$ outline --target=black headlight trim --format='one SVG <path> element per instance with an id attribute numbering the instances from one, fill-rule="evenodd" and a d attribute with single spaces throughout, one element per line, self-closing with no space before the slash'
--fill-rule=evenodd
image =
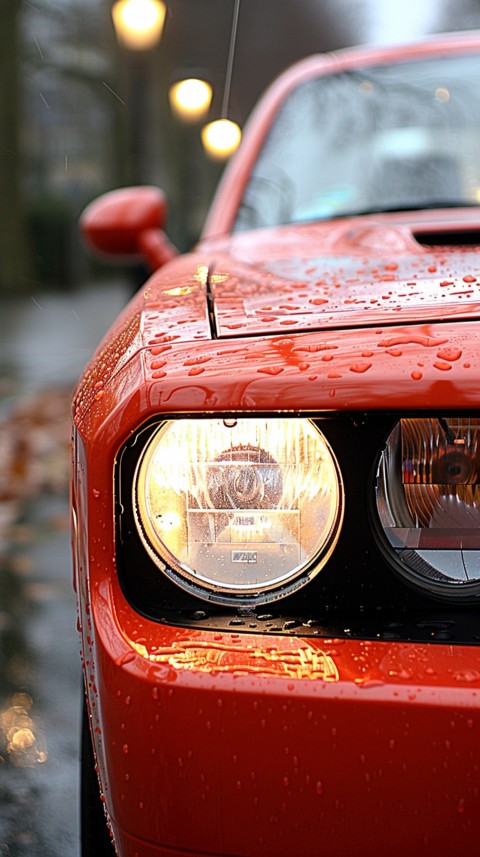
<path id="1" fill-rule="evenodd" d="M 239 631 L 310 636 L 431 641 L 474 642 L 480 639 L 480 624 L 475 612 L 469 607 L 441 603 L 407 585 L 380 536 L 374 489 L 379 458 L 393 426 L 405 413 L 392 412 L 307 414 L 308 418 L 317 420 L 334 451 L 344 480 L 345 494 L 345 516 L 339 541 L 333 555 L 319 576 L 275 604 L 227 606 L 209 603 L 181 590 L 160 573 L 141 545 L 128 499 L 135 466 L 144 444 L 159 424 L 167 419 L 184 418 L 184 414 L 160 416 L 143 425 L 122 448 L 118 456 L 115 477 L 117 500 L 117 563 L 120 583 L 128 600 L 139 613 L 154 620 L 177 626 Z M 220 414 L 227 419 L 238 415 Z M 444 410 L 441 415 L 449 417 L 450 413 Z M 423 416 L 420 411 L 411 416 Z"/>
<path id="2" fill-rule="evenodd" d="M 472 501 L 472 487 L 480 482 L 479 464 L 480 456 L 476 448 L 474 460 L 467 453 L 460 434 L 466 425 L 480 437 L 480 419 L 477 414 L 453 414 L 450 423 L 444 416 L 418 415 L 400 415 L 378 456 L 375 479 L 376 508 L 372 513 L 372 526 L 387 562 L 406 584 L 436 600 L 469 604 L 480 603 L 480 574 L 470 582 L 463 556 L 468 554 L 476 540 L 471 534 L 472 527 L 465 529 L 457 525 L 441 529 L 442 517 L 449 519 L 449 499 L 456 506 L 465 509 L 461 523 L 471 523 L 479 515 L 473 515 L 470 508 L 476 512 L 476 502 L 469 508 L 460 497 L 460 491 Z M 405 436 L 416 435 L 423 440 L 422 461 L 410 456 L 402 462 L 402 445 Z M 449 571 L 455 564 L 452 558 L 456 558 L 459 568 L 463 562 L 465 569 L 465 580 L 458 574 L 454 576 Z M 400 537 L 396 545 L 395 528 L 390 531 L 388 518 L 399 527 Z M 412 470 L 422 470 L 423 473 L 408 473 L 403 477 L 406 460 Z M 396 460 L 388 461 L 393 447 Z"/>

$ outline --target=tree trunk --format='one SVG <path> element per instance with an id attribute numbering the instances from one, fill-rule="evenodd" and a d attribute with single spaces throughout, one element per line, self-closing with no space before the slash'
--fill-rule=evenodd
<path id="1" fill-rule="evenodd" d="M 19 71 L 20 63 L 20 11 L 23 0 L 1 0 L 0 9 L 0 78 L 2 91 L 0 101 L 0 290 L 6 292 L 25 291 L 29 286 L 29 278 L 31 274 L 22 182 L 23 176 L 20 127 L 22 101 Z"/>

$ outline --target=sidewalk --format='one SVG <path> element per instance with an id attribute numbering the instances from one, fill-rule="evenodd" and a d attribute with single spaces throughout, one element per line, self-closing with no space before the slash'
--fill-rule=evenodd
<path id="1" fill-rule="evenodd" d="M 102 337 L 127 301 L 127 287 L 121 283 L 101 283 L 85 287 L 80 291 L 63 294 L 51 293 L 29 297 L 0 299 L 0 553 L 5 539 L 5 530 L 18 513 L 18 503 L 47 492 L 67 490 L 70 432 L 70 397 L 76 382 Z"/>
<path id="2" fill-rule="evenodd" d="M 74 384 L 100 340 L 128 299 L 128 286 L 120 280 L 116 282 L 102 281 L 88 285 L 80 290 L 64 293 L 34 294 L 17 298 L 0 297 L 0 402 L 14 398 L 51 386 Z"/>
<path id="3" fill-rule="evenodd" d="M 68 497 L 71 390 L 101 338 L 126 303 L 128 291 L 120 284 L 100 284 L 75 293 L 38 295 L 0 301 L 0 853 L 13 857 L 78 857 L 79 739 L 82 682 L 71 567 Z"/>

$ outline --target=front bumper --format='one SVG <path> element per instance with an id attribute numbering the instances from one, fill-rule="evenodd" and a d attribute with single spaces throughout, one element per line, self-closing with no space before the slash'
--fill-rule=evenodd
<path id="1" fill-rule="evenodd" d="M 412 855 L 473 857 L 480 843 L 480 646 L 436 643 L 406 643 L 392 640 L 330 639 L 269 634 L 179 628 L 142 617 L 124 598 L 116 566 L 113 496 L 114 461 L 132 427 L 153 414 L 159 402 L 144 391 L 126 409 L 112 392 L 101 399 L 105 411 L 84 426 L 87 447 L 78 434 L 73 486 L 74 556 L 86 684 L 101 785 L 120 857 L 291 857 L 298 853 L 305 857 L 404 857 L 408 849 Z M 136 362 L 126 364 L 136 390 L 142 388 Z M 147 398 L 151 413 L 143 412 Z M 131 574 L 137 570 L 132 556 Z"/>
<path id="2" fill-rule="evenodd" d="M 128 606 L 114 580 L 103 579 L 92 591 L 89 633 L 85 636 L 86 674 L 95 743 L 104 795 L 121 857 L 183 854 L 288 857 L 298 853 L 305 857 L 356 855 L 400 857 L 406 854 L 472 855 L 480 842 L 480 650 L 474 646 L 362 641 L 214 633 L 173 628 L 143 619 Z"/>

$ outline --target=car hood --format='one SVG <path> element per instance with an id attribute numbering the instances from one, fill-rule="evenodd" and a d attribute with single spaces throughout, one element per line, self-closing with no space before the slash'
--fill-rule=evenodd
<path id="1" fill-rule="evenodd" d="M 420 214 L 413 223 L 410 215 L 352 218 L 320 224 L 309 224 L 260 230 L 207 241 L 201 248 L 209 256 L 209 282 L 217 335 L 223 338 L 259 334 L 384 325 L 403 325 L 414 322 L 478 318 L 480 314 L 480 256 L 475 241 L 480 246 L 480 217 L 474 209 L 450 213 Z"/>

